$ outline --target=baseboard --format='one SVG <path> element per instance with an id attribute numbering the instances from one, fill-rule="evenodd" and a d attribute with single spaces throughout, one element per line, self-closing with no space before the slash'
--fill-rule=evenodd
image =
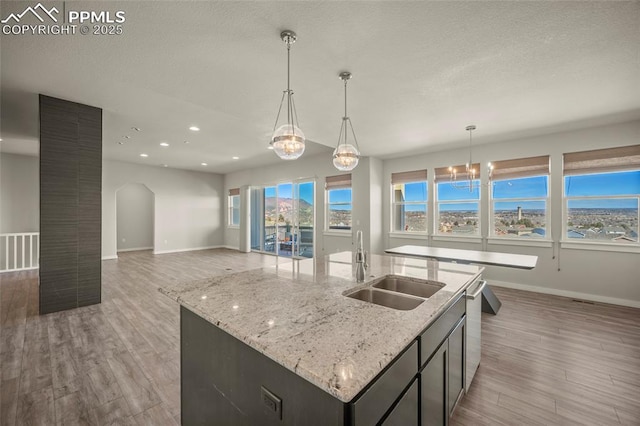
<path id="1" fill-rule="evenodd" d="M 596 302 L 623 306 L 636 308 L 640 308 L 640 301 L 630 300 L 610 297 L 579 292 L 542 287 L 494 280 L 488 279 L 487 283 L 492 286 L 509 288 L 565 297 L 576 299 Z"/>
<path id="2" fill-rule="evenodd" d="M 35 270 L 39 269 L 39 267 L 31 267 L 29 268 L 14 269 L 4 270 L 0 270 L 0 274 L 5 273 L 11 273 L 28 271 Z"/>
<path id="3" fill-rule="evenodd" d="M 141 247 L 137 248 L 119 249 L 117 251 L 118 253 L 121 252 L 141 251 L 146 250 L 151 250 L 153 249 L 152 245 L 151 247 Z"/>
<path id="4" fill-rule="evenodd" d="M 223 245 L 224 246 L 220 246 L 220 248 L 225 248 L 231 250 L 239 251 L 239 247 L 235 246 Z"/>
<path id="5" fill-rule="evenodd" d="M 213 246 L 200 247 L 190 248 L 180 249 L 168 250 L 154 251 L 153 253 L 154 255 L 175 253 L 184 252 L 194 251 L 205 250 L 220 248 L 226 248 L 225 246 L 221 245 L 217 245 Z"/>
<path id="6" fill-rule="evenodd" d="M 103 260 L 117 260 L 118 258 L 117 254 L 115 255 L 104 256 L 100 259 Z"/>

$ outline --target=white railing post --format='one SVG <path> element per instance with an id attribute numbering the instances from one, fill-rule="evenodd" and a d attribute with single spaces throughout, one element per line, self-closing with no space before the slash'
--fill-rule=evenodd
<path id="1" fill-rule="evenodd" d="M 0 264 L 0 272 L 18 271 L 23 270 L 35 269 L 39 267 L 39 233 L 14 233 L 0 234 L 0 248 L 2 245 L 2 238 L 4 238 L 4 247 L 5 251 L 4 260 L 4 264 Z M 29 245 L 29 261 L 27 265 L 27 240 Z M 34 249 L 36 254 L 35 265 L 34 264 Z M 18 239 L 20 239 L 20 248 L 18 248 Z M 13 238 L 13 243 L 9 240 Z"/>

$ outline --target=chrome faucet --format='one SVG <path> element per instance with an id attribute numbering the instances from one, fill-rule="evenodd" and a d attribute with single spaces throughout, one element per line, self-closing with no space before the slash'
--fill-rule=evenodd
<path id="1" fill-rule="evenodd" d="M 368 267 L 367 262 L 367 255 L 364 250 L 363 243 L 363 236 L 362 231 L 358 230 L 356 238 L 356 253 L 355 257 L 356 265 L 356 282 L 364 282 L 366 269 Z"/>

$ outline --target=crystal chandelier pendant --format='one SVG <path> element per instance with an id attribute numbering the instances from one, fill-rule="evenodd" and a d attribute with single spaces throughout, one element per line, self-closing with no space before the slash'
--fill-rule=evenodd
<path id="1" fill-rule="evenodd" d="M 286 30 L 281 33 L 281 38 L 285 43 L 287 47 L 287 89 L 283 93 L 270 144 L 277 156 L 284 160 L 294 160 L 300 157 L 305 151 L 305 136 L 298 126 L 297 114 L 293 97 L 293 92 L 290 87 L 290 49 L 292 44 L 296 41 L 297 37 L 293 31 Z M 281 111 L 286 98 L 287 123 L 277 127 Z"/>
<path id="2" fill-rule="evenodd" d="M 333 154 L 333 165 L 340 171 L 351 171 L 358 165 L 360 154 L 357 144 L 357 140 L 353 128 L 351 121 L 347 114 L 347 81 L 352 78 L 352 74 L 348 72 L 343 72 L 339 74 L 339 78 L 344 81 L 344 99 L 345 110 L 337 146 Z M 347 142 L 349 127 L 356 146 L 353 145 Z"/>
<path id="3" fill-rule="evenodd" d="M 273 135 L 271 144 L 273 147 L 276 154 L 283 160 L 294 160 L 300 157 L 304 153 L 305 147 L 305 137 L 303 132 L 296 126 L 292 124 L 285 124 L 276 129 Z"/>

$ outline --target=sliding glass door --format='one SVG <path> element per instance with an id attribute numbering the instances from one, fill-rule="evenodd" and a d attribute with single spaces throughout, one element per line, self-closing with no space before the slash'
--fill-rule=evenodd
<path id="1" fill-rule="evenodd" d="M 257 201 L 261 198 L 262 215 L 258 213 L 258 209 L 253 210 L 252 237 L 252 248 L 262 247 L 260 251 L 288 257 L 302 257 L 309 258 L 313 257 L 315 221 L 314 199 L 315 195 L 315 184 L 312 180 L 280 183 L 276 185 L 264 187 L 260 193 L 255 190 L 251 199 Z M 261 240 L 254 238 L 254 231 L 258 231 Z"/>

